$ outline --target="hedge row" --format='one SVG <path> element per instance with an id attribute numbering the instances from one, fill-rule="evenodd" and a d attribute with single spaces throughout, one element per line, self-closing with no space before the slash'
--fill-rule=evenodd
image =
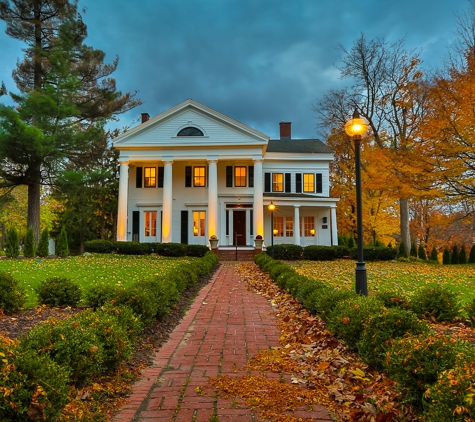
<path id="1" fill-rule="evenodd" d="M 127 288 L 119 288 L 105 284 L 93 287 L 84 294 L 85 301 L 91 308 L 77 315 L 64 320 L 52 319 L 35 327 L 17 342 L 0 336 L 0 421 L 57 420 L 63 407 L 70 401 L 71 386 L 83 387 L 105 371 L 116 367 L 131 356 L 135 340 L 141 331 L 156 318 L 161 319 L 166 315 L 184 290 L 195 283 L 200 276 L 209 275 L 218 262 L 216 255 L 210 252 L 191 265 L 181 264 L 165 276 L 137 281 Z M 68 292 L 71 288 L 71 282 L 61 278 L 54 278 L 42 285 L 41 290 L 48 301 L 58 303 L 68 300 Z M 0 278 L 5 280 L 0 291 L 0 299 L 9 288 L 15 290 L 18 284 L 4 274 L 0 274 Z M 16 297 L 15 292 L 9 292 L 8 298 Z M 72 295 L 77 301 L 77 290 L 72 289 L 76 292 Z"/>
<path id="2" fill-rule="evenodd" d="M 129 255 L 145 255 L 155 253 L 162 256 L 177 257 L 185 256 L 202 257 L 209 251 L 209 247 L 202 245 L 189 245 L 178 243 L 161 243 L 153 242 L 149 243 L 131 242 L 114 242 L 106 240 L 94 240 L 85 242 L 85 251 L 92 253 L 117 253 Z"/>
<path id="3" fill-rule="evenodd" d="M 304 247 L 292 244 L 281 244 L 271 247 L 267 247 L 266 253 L 271 256 L 273 254 L 275 259 L 288 260 L 296 260 L 300 259 L 320 261 L 348 258 L 357 259 L 357 249 L 344 246 L 308 246 Z M 397 256 L 397 250 L 393 248 L 383 247 L 364 247 L 364 255 L 365 261 L 388 260 L 395 260 Z"/>
<path id="4" fill-rule="evenodd" d="M 466 421 L 475 418 L 474 398 L 475 394 L 475 349 L 469 341 L 455 339 L 447 335 L 435 332 L 425 320 L 451 321 L 460 316 L 462 308 L 454 292 L 442 286 L 420 288 L 410 300 L 397 292 L 383 292 L 371 297 L 361 296 L 352 291 L 335 289 L 323 281 L 311 279 L 297 272 L 291 267 L 262 253 L 255 256 L 255 262 L 283 289 L 290 293 L 313 314 L 318 314 L 327 324 L 328 329 L 351 349 L 357 351 L 364 361 L 376 369 L 386 371 L 397 383 L 403 401 L 412 405 L 422 413 L 425 421 Z M 475 298 L 465 309 L 471 321 L 475 324 Z"/>

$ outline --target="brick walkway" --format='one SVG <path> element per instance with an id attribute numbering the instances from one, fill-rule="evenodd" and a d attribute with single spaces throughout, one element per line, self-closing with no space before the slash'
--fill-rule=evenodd
<path id="1" fill-rule="evenodd" d="M 243 404 L 239 406 L 230 399 L 197 394 L 196 387 L 207 387 L 206 391 L 211 391 L 208 384 L 208 377 L 219 375 L 241 376 L 248 374 L 242 370 L 248 358 L 252 357 L 261 349 L 267 349 L 278 344 L 279 333 L 270 306 L 264 297 L 249 292 L 235 271 L 233 263 L 223 263 L 219 268 L 208 285 L 203 288 L 191 307 L 187 315 L 172 333 L 167 343 L 156 353 L 153 366 L 144 370 L 142 378 L 136 383 L 133 393 L 127 403 L 115 417 L 115 422 L 149 422 L 154 421 L 195 422 L 234 422 L 261 421 L 258 415 Z M 307 411 L 302 407 L 295 411 L 294 415 L 303 418 L 311 418 L 315 421 L 333 421 L 323 406 Z M 279 376 L 270 372 L 269 377 Z"/>

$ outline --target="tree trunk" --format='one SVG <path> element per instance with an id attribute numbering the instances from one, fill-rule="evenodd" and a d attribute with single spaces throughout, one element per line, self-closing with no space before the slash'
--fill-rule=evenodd
<path id="1" fill-rule="evenodd" d="M 409 224 L 409 202 L 407 198 L 399 198 L 400 212 L 400 222 L 401 238 L 401 242 L 404 242 L 408 257 L 410 253 L 411 242 Z"/>
<path id="2" fill-rule="evenodd" d="M 35 245 L 38 243 L 40 234 L 40 183 L 32 180 L 29 181 L 28 188 L 28 200 L 27 223 L 27 228 L 32 227 L 35 241 Z"/>

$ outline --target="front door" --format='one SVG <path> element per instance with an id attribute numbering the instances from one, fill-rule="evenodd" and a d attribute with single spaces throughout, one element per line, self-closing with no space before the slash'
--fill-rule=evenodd
<path id="1" fill-rule="evenodd" d="M 233 245 L 242 246 L 246 246 L 246 211 L 241 211 L 233 210 Z"/>

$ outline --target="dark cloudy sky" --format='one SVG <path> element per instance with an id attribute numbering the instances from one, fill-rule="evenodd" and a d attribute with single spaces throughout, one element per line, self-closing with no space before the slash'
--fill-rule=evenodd
<path id="1" fill-rule="evenodd" d="M 79 0 L 79 6 L 87 9 L 83 17 L 90 33 L 85 43 L 106 52 L 108 62 L 118 55 L 120 60 L 118 70 L 113 74 L 121 91 L 137 91 L 143 105 L 120 117 L 119 126 L 129 125 L 145 111 L 154 116 L 187 99 L 191 98 L 275 138 L 278 138 L 278 123 L 283 120 L 292 122 L 293 136 L 303 138 L 316 137 L 316 117 L 311 108 L 326 90 L 343 86 L 335 66 L 340 56 L 337 45 L 342 44 L 349 48 L 363 31 L 368 39 L 383 37 L 392 42 L 406 36 L 406 48 L 421 48 L 421 56 L 427 69 L 440 66 L 455 35 L 456 25 L 455 13 L 464 13 L 469 10 L 469 0 L 189 0 Z M 5 23 L 0 22 L 0 77 L 10 90 L 16 90 L 10 75 L 21 53 L 22 44 L 4 34 Z"/>

